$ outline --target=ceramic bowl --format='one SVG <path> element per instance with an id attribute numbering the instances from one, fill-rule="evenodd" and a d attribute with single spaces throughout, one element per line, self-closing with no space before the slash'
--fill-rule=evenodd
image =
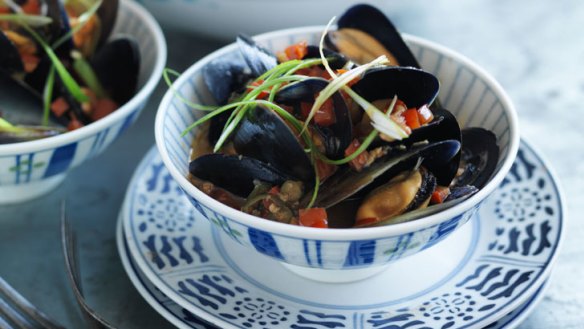
<path id="1" fill-rule="evenodd" d="M 139 0 L 143 5 L 154 15 L 165 28 L 176 29 L 230 42 L 235 35 L 242 32 L 251 35 L 292 27 L 326 24 L 333 16 L 358 3 L 367 3 L 386 7 L 392 2 L 387 0 L 297 0 L 293 1 L 271 0 L 197 0 L 193 1 L 177 0 Z"/>
<path id="2" fill-rule="evenodd" d="M 165 39 L 157 22 L 143 7 L 131 1 L 121 1 L 120 10 L 112 36 L 122 34 L 131 35 L 138 41 L 141 55 L 141 66 L 139 76 L 139 88 L 134 97 L 113 113 L 91 124 L 71 132 L 44 139 L 12 144 L 0 145 L 0 204 L 22 202 L 49 192 L 65 179 L 67 172 L 103 151 L 129 127 L 134 123 L 160 79 L 166 60 L 167 52 Z"/>
<path id="3" fill-rule="evenodd" d="M 157 113 L 155 127 L 157 147 L 168 170 L 184 191 L 195 208 L 224 234 L 237 241 L 242 247 L 271 257 L 283 263 L 295 272 L 317 280 L 336 281 L 351 280 L 367 276 L 380 270 L 384 265 L 432 247 L 468 221 L 482 203 L 502 181 L 512 164 L 518 148 L 519 136 L 517 117 L 511 101 L 499 84 L 486 72 L 468 59 L 453 51 L 429 41 L 411 36 L 404 37 L 425 70 L 432 72 L 439 78 L 441 85 L 439 96 L 443 106 L 455 114 L 463 127 L 478 126 L 491 130 L 497 135 L 500 149 L 500 159 L 495 173 L 486 186 L 473 196 L 461 203 L 444 211 L 413 221 L 384 227 L 343 229 L 319 229 L 289 225 L 258 218 L 230 208 L 211 198 L 190 184 L 187 178 L 190 149 L 194 131 L 181 138 L 181 132 L 201 114 L 193 112 L 170 91 L 165 94 Z M 181 95 L 194 102 L 203 103 L 210 98 L 202 81 L 201 69 L 213 59 L 238 51 L 235 44 L 231 44 L 205 57 L 186 70 L 174 85 Z M 258 43 L 273 51 L 280 51 L 288 45 L 304 40 L 311 44 L 317 44 L 324 27 L 306 27 L 278 31 L 260 35 L 254 38 Z"/>

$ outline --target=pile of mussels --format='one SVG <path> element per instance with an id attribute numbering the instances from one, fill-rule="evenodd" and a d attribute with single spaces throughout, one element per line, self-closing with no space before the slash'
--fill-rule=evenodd
<path id="1" fill-rule="evenodd" d="M 84 126 L 107 115 L 128 101 L 136 92 L 140 65 L 140 55 L 137 42 L 129 37 L 120 37 L 107 42 L 118 13 L 119 2 L 115 0 L 68 0 L 64 2 L 57 0 L 0 0 L 0 144 L 28 141 L 52 136 Z"/>
<path id="2" fill-rule="evenodd" d="M 344 72 L 370 62 L 381 55 L 386 55 L 392 65 L 377 66 L 369 69 L 351 82 L 350 88 L 359 95 L 382 109 L 392 102 L 390 117 L 407 131 L 408 137 L 399 139 L 376 134 L 361 153 L 350 161 L 343 161 L 363 144 L 373 130 L 370 119 L 356 102 L 341 90 L 334 93 L 328 102 L 332 117 L 324 120 L 309 119 L 306 130 L 314 147 L 310 150 L 298 127 L 288 118 L 260 102 L 249 107 L 219 152 L 214 152 L 211 148 L 238 115 L 233 110 L 214 115 L 204 130 L 200 129 L 194 142 L 192 160 L 189 167 L 191 182 L 205 193 L 232 207 L 270 220 L 315 227 L 360 227 L 398 223 L 434 213 L 464 200 L 486 184 L 496 167 L 499 151 L 494 133 L 481 128 L 461 129 L 455 117 L 440 105 L 438 100 L 439 82 L 435 76 L 422 70 L 398 32 L 385 15 L 375 8 L 367 5 L 359 5 L 349 9 L 339 20 L 337 30 L 328 32 L 323 51 L 331 69 Z M 241 35 L 236 39 L 241 54 L 217 59 L 204 68 L 203 75 L 207 87 L 219 105 L 242 100 L 260 81 L 292 57 L 303 60 L 321 58 L 319 46 L 293 45 L 280 54 L 273 54 L 259 46 L 251 38 Z M 308 119 L 306 110 L 332 81 L 324 66 L 320 63 L 293 73 L 307 75 L 298 81 L 282 84 L 275 95 L 263 95 L 300 121 Z M 411 128 L 405 124 L 404 113 L 411 109 L 420 114 L 430 112 L 428 122 Z M 319 156 L 313 154 L 315 147 Z"/>

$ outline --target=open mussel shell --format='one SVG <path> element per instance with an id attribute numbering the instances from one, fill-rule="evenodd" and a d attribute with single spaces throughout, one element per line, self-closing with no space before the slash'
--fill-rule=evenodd
<path id="1" fill-rule="evenodd" d="M 460 143 L 455 140 L 447 140 L 421 146 L 405 151 L 391 151 L 383 157 L 378 159 L 369 166 L 358 172 L 348 168 L 339 171 L 325 181 L 320 187 L 314 206 L 328 208 L 348 198 L 362 190 L 369 191 L 387 182 L 401 172 L 412 169 L 420 165 L 428 166 L 434 163 L 444 163 L 449 161 L 460 149 Z M 433 173 L 437 178 L 441 173 Z"/>
<path id="2" fill-rule="evenodd" d="M 352 86 L 352 89 L 370 102 L 381 99 L 392 99 L 395 95 L 409 107 L 418 107 L 431 104 L 438 94 L 440 88 L 438 79 L 431 73 L 416 68 L 396 67 L 383 67 L 368 70 L 359 81 Z"/>
<path id="3" fill-rule="evenodd" d="M 432 173 L 423 167 L 419 167 L 408 171 L 403 172 L 394 177 L 388 182 L 378 187 L 372 191 L 364 198 L 356 212 L 356 227 L 366 226 L 373 222 L 385 221 L 410 211 L 427 207 L 431 196 L 436 187 L 436 180 Z"/>
<path id="4" fill-rule="evenodd" d="M 211 154 L 207 154 L 194 159 L 189 166 L 189 172 L 195 177 L 201 180 L 210 182 L 219 187 L 241 197 L 246 197 L 251 193 L 254 188 L 254 180 L 258 180 L 273 185 L 279 185 L 292 178 L 281 172 L 269 164 L 253 158 L 239 155 Z"/>
<path id="5" fill-rule="evenodd" d="M 462 129 L 461 167 L 463 172 L 453 180 L 453 186 L 459 186 L 472 185 L 479 189 L 484 187 L 496 169 L 499 157 L 499 148 L 497 144 L 496 136 L 492 132 L 482 128 L 476 127 Z"/>
<path id="6" fill-rule="evenodd" d="M 347 64 L 348 60 L 345 56 L 335 51 L 323 47 L 323 54 L 327 60 L 330 67 L 334 70 L 343 68 Z M 307 48 L 307 52 L 303 59 L 310 59 L 321 58 L 320 50 L 318 46 L 308 45 Z"/>
<path id="7" fill-rule="evenodd" d="M 439 204 L 435 204 L 429 207 L 419 208 L 385 220 L 372 223 L 367 226 L 381 226 L 390 225 L 407 222 L 425 217 L 441 212 L 458 204 L 466 200 L 473 195 L 479 190 L 471 187 L 462 191 L 456 194 L 456 197 L 446 199 L 445 202 Z M 366 227 L 365 225 L 360 227 Z"/>
<path id="8" fill-rule="evenodd" d="M 229 53 L 210 62 L 202 68 L 202 74 L 205 85 L 213 97 L 217 105 L 226 105 L 232 94 L 243 91 L 248 82 L 253 78 L 251 72 L 247 64 L 239 53 Z"/>
<path id="9" fill-rule="evenodd" d="M 280 117 L 272 111 L 262 106 L 256 106 L 248 111 L 245 117 L 240 123 L 233 135 L 233 145 L 238 154 L 254 158 L 271 165 L 278 170 L 296 179 L 305 182 L 314 182 L 314 170 L 310 160 L 303 147 L 298 140 L 297 136 L 281 117 Z"/>
<path id="10" fill-rule="evenodd" d="M 384 54 L 389 58 L 391 65 L 408 66 L 419 68 L 420 66 L 416 59 L 396 28 L 382 12 L 373 6 L 365 4 L 361 4 L 352 7 L 345 12 L 340 18 L 337 25 L 338 30 L 329 32 L 327 40 L 328 45 L 337 50 L 357 63 L 364 64 Z"/>
<path id="11" fill-rule="evenodd" d="M 0 30 L 0 71 L 3 71 L 9 74 L 11 74 L 24 71 L 24 67 L 19 53 L 17 49 L 10 39 Z"/>
<path id="12" fill-rule="evenodd" d="M 277 66 L 278 62 L 277 58 L 271 52 L 260 46 L 250 37 L 244 34 L 241 34 L 236 38 L 236 42 L 243 57 L 251 70 L 253 76 L 257 77 L 276 66 Z"/>
<path id="13" fill-rule="evenodd" d="M 326 156 L 333 159 L 341 159 L 344 155 L 344 150 L 350 145 L 352 138 L 352 124 L 350 112 L 343 98 L 339 92 L 335 92 L 332 97 L 335 118 L 335 122 L 328 126 L 312 125 L 322 138 L 325 149 Z M 279 90 L 275 98 L 276 103 L 288 105 L 295 105 L 299 107 L 301 102 L 314 102 L 315 98 L 329 83 L 326 79 L 320 78 L 310 78 L 286 86 Z"/>
<path id="14" fill-rule="evenodd" d="M 133 38 L 128 36 L 124 36 L 111 41 L 107 43 L 95 54 L 90 62 L 98 78 L 103 86 L 114 101 L 121 105 L 125 103 L 134 96 L 137 89 L 141 58 L 137 41 Z"/>
<path id="15" fill-rule="evenodd" d="M 433 142 L 446 139 L 449 140 L 456 140 L 462 143 L 461 130 L 457 120 L 456 119 L 453 114 L 445 109 L 440 108 L 433 111 L 436 120 L 440 120 L 440 124 L 433 129 L 428 129 L 417 132 L 415 138 L 419 138 L 418 134 L 422 135 L 428 141 Z M 458 170 L 461 156 L 461 150 L 455 155 L 447 163 L 432 163 L 428 164 L 428 168 L 435 173 L 441 173 L 437 177 L 437 185 L 448 186 L 456 175 Z M 413 136 L 414 133 L 417 129 L 412 132 Z"/>

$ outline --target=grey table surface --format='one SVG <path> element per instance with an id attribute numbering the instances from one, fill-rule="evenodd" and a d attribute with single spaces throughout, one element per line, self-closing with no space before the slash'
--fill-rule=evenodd
<path id="1" fill-rule="evenodd" d="M 392 5 L 391 17 L 402 31 L 427 38 L 457 50 L 482 66 L 498 80 L 511 96 L 519 114 L 521 135 L 543 155 L 557 174 L 565 196 L 568 227 L 564 243 L 545 297 L 519 328 L 584 328 L 584 243 L 584 222 L 580 217 L 584 210 L 581 197 L 584 193 L 584 130 L 580 120 L 584 114 L 584 34 L 581 30 L 584 19 L 584 2 L 579 0 L 545 1 L 522 0 L 512 1 L 477 0 L 464 2 L 451 0 L 428 1 L 414 0 Z M 71 172 L 66 181 L 50 194 L 25 203 L 0 207 L 0 275 L 14 286 L 35 304 L 69 328 L 84 328 L 82 318 L 76 307 L 66 279 L 60 248 L 59 231 L 60 200 L 66 199 L 73 225 L 79 236 L 82 277 L 89 303 L 97 312 L 120 328 L 168 328 L 173 327 L 152 309 L 140 296 L 127 277 L 119 259 L 115 242 L 115 226 L 126 188 L 134 169 L 148 149 L 154 145 L 153 124 L 157 105 L 167 88 L 161 83 L 137 122 L 124 136 L 101 155 Z M 168 66 L 181 71 L 206 54 L 223 45 L 224 41 L 212 40 L 178 31 L 165 30 L 169 51 Z"/>

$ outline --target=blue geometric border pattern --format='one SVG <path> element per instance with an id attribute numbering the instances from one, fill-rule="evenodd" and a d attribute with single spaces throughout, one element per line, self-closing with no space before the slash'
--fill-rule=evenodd
<path id="1" fill-rule="evenodd" d="M 420 296 L 394 303 L 369 308 L 303 303 L 299 297 L 282 294 L 273 294 L 250 281 L 224 260 L 214 244 L 212 230 L 217 230 L 216 225 L 208 225 L 207 220 L 194 208 L 164 167 L 156 151 L 152 150 L 143 161 L 136 173 L 126 198 L 128 205 L 124 218 L 125 232 L 131 253 L 141 271 L 172 300 L 194 314 L 203 315 L 222 327 L 251 328 L 335 329 L 340 328 L 406 328 L 411 329 L 434 328 L 472 328 L 481 327 L 500 319 L 511 311 L 510 307 L 528 300 L 544 281 L 556 254 L 563 227 L 562 205 L 558 189 L 551 175 L 535 152 L 522 142 L 516 161 L 510 172 L 499 188 L 484 204 L 473 219 L 481 222 L 478 244 L 469 261 L 447 281 Z M 239 239 L 249 239 L 232 227 L 219 227 Z M 260 235 L 253 239 L 263 239 L 262 244 L 270 245 L 274 242 Z M 220 216 L 213 216 L 211 220 L 225 223 Z M 369 245 L 358 246 L 367 252 L 372 252 Z M 206 218 L 212 217 L 203 209 Z M 451 229 L 445 223 L 444 230 Z"/>

